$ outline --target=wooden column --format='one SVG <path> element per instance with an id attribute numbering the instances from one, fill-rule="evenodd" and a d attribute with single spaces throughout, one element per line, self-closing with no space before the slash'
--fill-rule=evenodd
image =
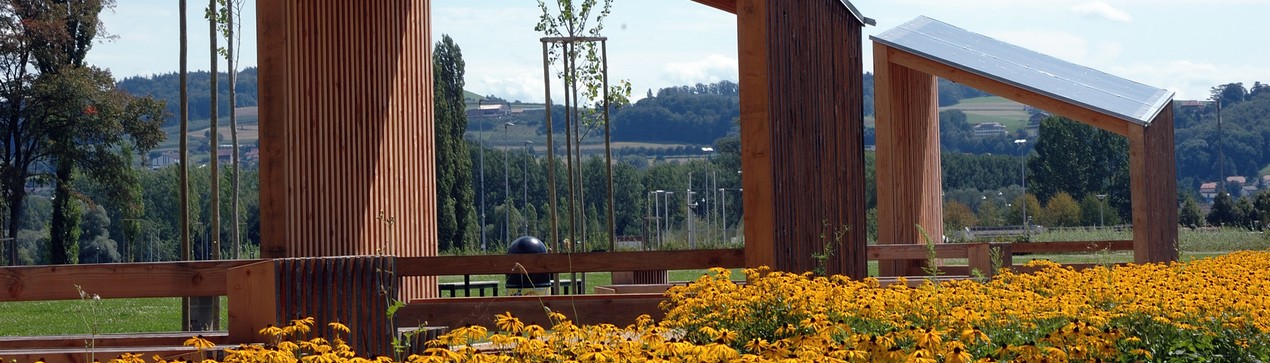
<path id="1" fill-rule="evenodd" d="M 1173 106 L 1171 101 L 1147 127 L 1131 127 L 1128 137 L 1130 149 L 1130 166 L 1134 252 L 1134 263 L 1163 262 L 1175 261 L 1179 258 L 1178 243 L 1178 214 L 1173 123 Z"/>
<path id="2" fill-rule="evenodd" d="M 435 200 L 430 15 L 429 0 L 308 1 L 280 0 L 260 2 L 257 6 L 259 47 L 259 92 L 261 127 L 261 254 L 267 258 L 354 255 L 428 256 L 437 253 Z M 402 295 L 409 298 L 435 296 L 435 284 L 424 284 L 423 277 L 403 282 Z"/>
<path id="3" fill-rule="evenodd" d="M 924 242 L 916 226 L 924 228 L 934 242 L 942 242 L 941 172 L 937 84 L 934 76 L 894 63 L 890 59 L 897 51 L 882 44 L 874 43 L 875 95 L 876 165 L 878 244 L 911 244 Z M 912 260 L 880 261 L 879 272 L 883 276 L 908 274 L 912 268 L 921 266 L 921 261 Z"/>
<path id="4" fill-rule="evenodd" d="M 737 2 L 741 98 L 742 158 L 746 236 L 746 257 L 748 266 L 765 265 L 791 272 L 812 271 L 823 267 L 825 272 L 863 278 L 867 273 L 865 238 L 861 32 L 863 25 L 840 1 L 810 1 L 752 0 Z M 821 261 L 816 255 L 828 255 Z"/>

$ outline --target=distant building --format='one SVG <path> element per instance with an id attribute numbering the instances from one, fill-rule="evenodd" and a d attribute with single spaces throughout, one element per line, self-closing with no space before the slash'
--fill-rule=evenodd
<path id="1" fill-rule="evenodd" d="M 975 124 L 973 128 L 974 136 L 980 138 L 987 137 L 1008 136 L 1009 132 L 1003 124 L 994 122 L 990 122 L 988 123 L 983 123 Z"/>
<path id="2" fill-rule="evenodd" d="M 505 102 L 496 103 L 488 101 L 484 101 L 479 103 L 477 107 L 472 109 L 467 110 L 468 116 L 470 118 L 483 118 L 504 116 L 509 114 L 512 112 L 510 104 Z"/>
<path id="3" fill-rule="evenodd" d="M 1210 201 L 1216 197 L 1217 193 L 1217 182 L 1206 182 L 1201 184 L 1199 191 L 1200 194 L 1205 200 Z"/>
<path id="4" fill-rule="evenodd" d="M 150 169 L 155 170 L 171 165 L 179 164 L 180 156 L 178 152 L 174 151 L 168 151 L 161 154 L 157 157 L 151 159 L 149 165 Z"/>
<path id="5" fill-rule="evenodd" d="M 1227 183 L 1235 183 L 1242 187 L 1246 184 L 1246 177 L 1242 176 L 1229 176 L 1225 178 L 1225 179 Z"/>

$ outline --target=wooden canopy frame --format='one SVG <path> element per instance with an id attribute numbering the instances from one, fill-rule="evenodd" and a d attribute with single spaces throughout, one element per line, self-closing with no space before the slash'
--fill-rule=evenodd
<path id="1" fill-rule="evenodd" d="M 1172 100 L 1169 96 L 1149 122 L 1132 122 L 1123 116 L 1028 87 L 985 75 L 973 66 L 952 62 L 891 45 L 874 37 L 875 102 L 877 146 L 878 238 L 881 244 L 909 244 L 923 242 L 915 226 L 920 226 L 936 238 L 943 231 L 937 82 L 935 76 L 963 84 L 1127 137 L 1129 142 L 1134 258 L 1137 263 L 1173 261 L 1178 258 L 1176 192 Z M 880 266 L 882 275 L 904 274 L 911 269 L 918 261 L 897 261 Z"/>

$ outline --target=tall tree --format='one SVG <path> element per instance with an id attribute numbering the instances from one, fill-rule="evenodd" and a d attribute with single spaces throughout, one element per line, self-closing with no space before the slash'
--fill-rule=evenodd
<path id="1" fill-rule="evenodd" d="M 210 208 L 209 212 L 210 222 L 210 237 L 208 258 L 215 260 L 220 259 L 221 245 L 219 183 L 220 179 L 219 166 L 219 148 L 218 105 L 218 73 L 217 62 L 219 58 L 218 45 L 218 7 L 217 0 L 210 0 L 206 12 L 209 28 L 210 66 L 209 88 L 210 92 L 209 140 L 210 199 Z"/>
<path id="2" fill-rule="evenodd" d="M 1066 192 L 1071 195 L 1107 194 L 1110 203 L 1118 213 L 1127 214 L 1130 203 L 1128 172 L 1128 143 L 1124 137 L 1061 117 L 1049 117 L 1042 120 L 1035 149 L 1036 156 L 1029 159 L 1028 189 L 1036 194 L 1040 200 L 1047 201 L 1060 192 Z"/>
<path id="3" fill-rule="evenodd" d="M 475 196 L 472 184 L 472 163 L 469 157 L 468 143 L 463 139 L 467 126 L 467 119 L 465 111 L 464 90 L 465 65 L 460 48 L 449 35 L 444 35 L 435 45 L 433 56 L 434 74 L 434 101 L 437 186 L 438 232 L 442 250 L 471 248 L 470 243 L 476 240 L 480 227 L 476 221 Z"/>
<path id="4" fill-rule="evenodd" d="M 154 108 L 158 103 L 141 101 L 117 91 L 109 72 L 84 65 L 85 56 L 99 36 L 101 11 L 114 5 L 111 0 L 68 1 L 12 0 L 4 3 L 3 24 L 6 36 L 3 42 L 6 110 L 4 130 L 7 135 L 3 168 L 5 191 L 11 207 L 11 217 L 19 217 L 27 179 L 34 175 L 30 169 L 41 162 L 52 166 L 54 172 L 45 179 L 55 182 L 55 190 L 49 253 L 51 263 L 75 263 L 79 218 L 78 205 L 81 195 L 74 190 L 73 178 L 81 172 L 91 177 L 104 177 L 129 166 L 120 155 L 122 144 L 129 142 L 141 149 L 153 147 L 160 139 L 161 108 Z M 16 262 L 16 247 L 10 246 L 10 262 Z"/>

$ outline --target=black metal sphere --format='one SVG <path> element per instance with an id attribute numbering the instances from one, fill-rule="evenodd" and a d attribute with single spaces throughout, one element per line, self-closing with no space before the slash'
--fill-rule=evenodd
<path id="1" fill-rule="evenodd" d="M 547 247 L 542 241 L 535 237 L 531 236 L 523 236 L 514 240 L 508 247 L 507 254 L 526 254 L 547 253 Z"/>
<path id="2" fill-rule="evenodd" d="M 529 274 L 519 273 L 508 274 L 506 287 L 509 289 L 526 288 L 541 288 L 552 286 L 551 274 L 545 273 L 533 273 Z M 508 247 L 507 254 L 511 255 L 520 254 L 534 254 L 547 253 L 547 247 L 542 241 L 535 237 L 529 236 L 522 236 L 513 241 Z"/>

